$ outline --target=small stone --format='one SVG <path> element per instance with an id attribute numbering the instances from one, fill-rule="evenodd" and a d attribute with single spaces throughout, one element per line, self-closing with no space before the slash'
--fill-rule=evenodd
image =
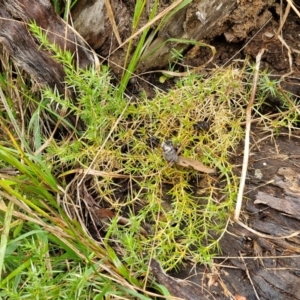
<path id="1" fill-rule="evenodd" d="M 262 179 L 263 177 L 263 175 L 260 169 L 255 169 L 254 176 L 256 179 Z"/>
<path id="2" fill-rule="evenodd" d="M 167 140 L 161 144 L 161 146 L 163 151 L 163 155 L 168 162 L 178 162 L 179 156 L 178 158 L 177 150 L 174 146 L 172 142 Z"/>

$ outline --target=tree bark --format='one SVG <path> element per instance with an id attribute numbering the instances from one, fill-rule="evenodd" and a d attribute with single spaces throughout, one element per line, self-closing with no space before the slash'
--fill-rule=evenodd
<path id="1" fill-rule="evenodd" d="M 194 40 L 198 41 L 210 36 L 214 36 L 220 34 L 221 25 L 224 19 L 236 6 L 236 0 L 195 0 L 173 15 L 160 29 L 156 38 L 144 52 L 141 58 L 138 68 L 138 72 L 142 72 L 156 68 L 161 68 L 167 64 L 171 59 L 171 49 L 183 50 L 189 45 L 177 42 L 168 42 L 169 38 L 179 39 Z M 105 0 L 93 0 L 92 3 L 85 0 L 79 0 L 73 12 L 74 24 L 76 30 L 103 56 L 108 56 L 111 51 L 113 53 L 109 59 L 121 66 L 122 60 L 125 56 L 124 50 L 114 53 L 114 51 L 119 45 L 112 26 L 112 18 L 108 17 Z M 134 1 L 113 1 L 112 11 L 118 30 L 121 41 L 123 41 L 129 36 L 131 29 L 133 11 L 129 8 L 134 6 Z M 142 20 L 140 27 L 146 24 L 149 16 L 145 16 Z M 116 67 L 112 66 L 113 70 Z"/>
<path id="2" fill-rule="evenodd" d="M 61 93 L 63 89 L 64 74 L 62 67 L 52 58 L 50 53 L 39 49 L 39 44 L 31 35 L 26 25 L 30 20 L 34 20 L 46 32 L 50 42 L 55 42 L 63 49 L 67 49 L 74 54 L 74 58 L 79 67 L 84 68 L 95 62 L 92 53 L 88 48 L 87 43 L 101 56 L 107 59 L 112 69 L 117 76 L 121 74 L 126 67 L 124 63 L 127 52 L 127 45 L 120 46 L 132 33 L 132 21 L 136 0 L 118 0 L 114 1 L 106 0 L 79 0 L 72 12 L 72 21 L 79 35 L 56 14 L 48 0 L 36 0 L 33 5 L 31 0 L 0 0 L 0 41 L 20 66 L 34 77 L 40 84 L 47 84 L 52 87 L 56 86 Z M 158 30 L 154 40 L 145 43 L 145 48 L 139 60 L 135 73 L 139 74 L 152 69 L 163 68 L 172 60 L 172 49 L 185 50 L 190 45 L 179 40 L 204 41 L 208 43 L 221 34 L 230 42 L 245 39 L 250 31 L 261 27 L 272 14 L 269 7 L 276 7 L 276 0 L 243 0 L 239 1 L 233 0 L 193 0 L 192 2 L 175 13 L 163 24 L 158 21 L 150 26 L 153 33 Z M 152 2 L 148 0 L 140 18 L 139 27 L 135 31 L 148 23 Z M 161 12 L 172 4 L 172 0 L 163 0 L 160 4 L 157 14 Z M 133 50 L 139 39 L 138 35 L 133 41 Z"/>
<path id="3" fill-rule="evenodd" d="M 239 1 L 233 0 L 193 0 L 192 2 L 171 16 L 172 17 L 159 28 L 157 36 L 144 51 L 140 59 L 136 72 L 138 74 L 151 69 L 164 68 L 172 59 L 172 48 L 181 51 L 189 48 L 189 43 L 176 42 L 175 39 L 181 39 L 195 41 L 203 41 L 210 43 L 214 38 L 223 34 L 228 42 L 236 42 L 247 38 L 249 34 L 252 30 L 258 30 L 272 17 L 271 6 L 274 11 L 278 10 L 278 5 L 275 0 L 243 0 Z M 75 27 L 88 42 L 92 44 L 99 54 L 105 57 L 109 55 L 109 60 L 113 62 L 111 66 L 115 73 L 119 73 L 115 65 L 123 66 L 126 48 L 116 50 L 120 42 L 124 42 L 131 33 L 133 10 L 136 1 L 129 0 L 125 1 L 92 0 L 94 1 L 79 0 L 74 8 L 73 13 L 74 23 Z M 151 7 L 145 10 L 145 14 L 141 19 L 140 28 L 147 23 L 149 17 L 147 11 L 149 12 Z M 163 3 L 168 1 L 160 1 L 160 8 L 158 13 L 173 3 L 170 1 L 164 8 Z M 112 11 L 109 18 L 106 2 L 112 3 Z M 158 25 L 158 21 L 150 28 L 154 31 Z M 113 21 L 117 25 L 117 30 L 113 30 Z M 119 39 L 115 36 L 118 32 Z"/>
<path id="4" fill-rule="evenodd" d="M 225 18 L 232 12 L 236 5 L 236 0 L 196 0 L 178 12 L 161 28 L 157 37 L 143 55 L 139 67 L 139 71 L 141 72 L 145 70 L 158 68 L 158 67 L 167 65 L 171 58 L 171 49 L 182 50 L 186 49 L 189 45 L 178 42 L 168 42 L 169 39 L 182 39 L 196 41 L 200 41 L 210 37 L 221 35 L 220 29 Z"/>
<path id="5" fill-rule="evenodd" d="M 17 64 L 26 71 L 41 85 L 47 85 L 53 88 L 57 88 L 60 93 L 64 94 L 64 73 L 62 65 L 53 59 L 51 53 L 41 49 L 39 43 L 32 36 L 27 27 L 27 22 L 34 21 L 45 31 L 50 42 L 55 43 L 63 49 L 68 50 L 74 54 L 74 58 L 79 67 L 84 68 L 93 63 L 94 59 L 84 40 L 68 25 L 55 13 L 52 6 L 49 1 L 43 0 L 37 0 L 33 3 L 29 0 L 5 0 L 0 2 L 0 41 Z"/>
<path id="6" fill-rule="evenodd" d="M 110 51 L 116 49 L 119 45 L 120 39 L 119 42 L 114 32 L 112 22 L 114 22 L 118 29 L 117 35 L 127 38 L 130 34 L 131 18 L 129 10 L 123 2 L 119 1 L 91 0 L 92 1 L 83 0 L 79 0 L 72 11 L 72 15 L 74 22 L 74 27 L 84 38 L 89 45 L 94 49 L 100 49 L 101 54 L 105 56 L 109 55 Z M 111 17 L 109 17 L 109 11 L 111 7 Z M 108 7 L 105 2 L 110 3 Z"/>
<path id="7" fill-rule="evenodd" d="M 37 44 L 29 33 L 26 25 L 22 22 L 13 19 L 13 17 L 0 3 L 0 42 L 11 56 L 14 60 L 16 64 L 29 73 L 36 81 L 38 83 L 42 85 L 47 85 L 54 89 L 56 87 L 62 94 L 64 89 L 63 82 L 64 74 L 63 67 L 53 59 L 50 57 L 49 53 L 39 49 Z"/>

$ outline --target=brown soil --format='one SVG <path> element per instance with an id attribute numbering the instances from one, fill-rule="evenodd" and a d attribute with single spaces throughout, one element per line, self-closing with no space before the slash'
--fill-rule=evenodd
<path id="1" fill-rule="evenodd" d="M 261 69 L 267 69 L 275 76 L 280 76 L 293 71 L 292 77 L 299 77 L 300 56 L 298 51 L 299 47 L 300 18 L 292 11 L 291 11 L 283 27 L 282 36 L 284 41 L 289 48 L 285 47 L 284 43 L 277 39 L 272 39 L 269 37 L 278 30 L 280 21 L 274 12 L 274 18 L 265 12 L 262 17 L 262 21 L 246 18 L 244 23 L 239 25 L 243 27 L 234 25 L 230 32 L 231 39 L 228 38 L 228 31 L 214 39 L 210 44 L 215 47 L 217 52 L 211 66 L 227 66 L 234 60 L 244 59 L 248 57 L 250 60 L 254 60 L 260 49 L 264 47 L 266 50 L 262 59 Z M 186 56 L 186 64 L 192 66 L 197 66 L 205 64 L 209 57 L 210 53 L 208 49 L 201 47 L 196 52 L 193 48 Z M 298 84 L 290 87 L 298 96 L 299 89 Z M 255 22 L 256 26 L 251 32 L 249 23 Z M 242 32 L 247 33 L 250 29 L 250 33 L 243 35 L 239 35 L 235 32 Z M 293 63 L 290 66 L 289 53 Z M 246 11 L 251 14 L 251 9 Z M 291 82 L 291 79 L 287 79 L 287 82 Z M 244 28 L 247 23 L 249 26 Z"/>

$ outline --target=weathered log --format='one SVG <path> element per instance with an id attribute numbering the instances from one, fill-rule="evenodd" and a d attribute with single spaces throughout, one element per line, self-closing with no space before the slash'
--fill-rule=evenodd
<path id="1" fill-rule="evenodd" d="M 236 0 L 229 0 L 221 1 L 217 0 L 211 1 L 194 0 L 193 2 L 180 10 L 171 17 L 160 29 L 156 38 L 142 56 L 137 72 L 142 72 L 154 68 L 161 68 L 166 65 L 171 58 L 171 51 L 173 47 L 179 50 L 187 48 L 188 44 L 172 42 L 167 42 L 169 38 L 182 39 L 200 40 L 212 32 L 218 34 L 217 28 L 222 20 L 232 11 L 236 4 Z M 110 65 L 117 74 L 118 71 L 115 65 L 123 66 L 126 48 L 115 52 L 120 42 L 124 42 L 131 32 L 134 1 L 115 1 L 107 1 L 111 3 L 111 13 L 109 18 L 108 8 L 105 4 L 106 0 L 95 0 L 91 1 L 79 0 L 72 12 L 75 28 L 87 41 L 87 42 L 103 56 L 110 55 L 109 60 L 114 63 Z M 148 22 L 148 16 L 144 15 L 151 10 L 149 6 L 143 16 L 139 25 L 140 28 Z M 114 21 L 117 27 L 117 31 L 112 29 Z M 164 7 L 162 2 L 160 6 L 160 12 Z"/>
<path id="2" fill-rule="evenodd" d="M 55 43 L 63 49 L 69 50 L 73 54 L 77 64 L 83 68 L 93 63 L 94 60 L 84 41 L 78 34 L 57 15 L 49 1 L 43 0 L 36 0 L 33 5 L 31 0 L 6 0 L 0 2 L 0 41 L 18 65 L 26 71 L 41 85 L 47 85 L 52 88 L 56 87 L 60 93 L 64 93 L 64 74 L 63 67 L 56 61 L 52 58 L 52 54 L 44 50 L 40 49 L 40 45 L 32 36 L 27 27 L 28 21 L 34 21 L 45 31 L 50 42 Z"/>
<path id="3" fill-rule="evenodd" d="M 110 51 L 117 48 L 119 45 L 120 40 L 118 41 L 120 35 L 124 39 L 130 35 L 131 16 L 125 4 L 120 1 L 110 1 L 111 12 L 114 14 L 109 19 L 109 13 L 107 13 L 107 7 L 105 4 L 105 0 L 94 0 L 90 1 L 84 0 L 79 0 L 72 11 L 72 15 L 74 22 L 74 27 L 84 38 L 89 45 L 94 49 L 99 49 L 102 55 L 105 56 L 109 55 Z M 118 29 L 117 38 L 112 25 L 114 21 Z"/>
<path id="4" fill-rule="evenodd" d="M 233 42 L 245 39 L 252 30 L 258 30 L 272 15 L 269 7 L 278 8 L 275 0 L 256 0 L 250 1 L 222 0 L 193 0 L 191 3 L 181 9 L 169 18 L 159 29 L 155 38 L 144 51 L 140 59 L 136 73 L 141 73 L 150 69 L 162 68 L 170 62 L 172 58 L 172 48 L 181 51 L 189 47 L 188 43 L 176 42 L 176 39 L 211 42 L 214 38 L 223 34 L 228 42 Z M 126 48 L 115 51 L 118 47 L 120 42 L 124 42 L 132 30 L 132 18 L 135 1 L 115 1 L 95 0 L 91 1 L 79 0 L 76 5 L 72 13 L 76 30 L 96 49 L 99 54 L 105 57 L 109 55 L 109 60 L 113 62 L 111 66 L 117 74 L 116 65 L 123 66 Z M 140 23 L 139 28 L 146 24 L 148 20 L 147 12 L 151 11 L 150 7 L 145 11 Z M 165 8 L 164 4 L 165 0 L 160 2 L 159 13 Z M 111 9 L 110 18 L 107 8 L 107 3 L 111 3 Z M 158 22 L 152 25 L 151 29 L 156 30 Z M 112 24 L 117 25 L 117 30 L 114 29 Z"/>
<path id="5" fill-rule="evenodd" d="M 202 292 L 200 288 L 190 282 L 186 280 L 181 280 L 174 277 L 170 276 L 164 272 L 159 262 L 153 258 L 150 263 L 150 268 L 152 272 L 156 278 L 159 283 L 164 285 L 173 296 L 181 298 L 187 300 L 206 300 L 208 299 Z"/>
<path id="6" fill-rule="evenodd" d="M 168 42 L 169 39 L 182 39 L 199 41 L 209 37 L 207 36 L 214 37 L 221 34 L 220 30 L 223 22 L 233 10 L 235 7 L 237 2 L 234 0 L 212 0 L 195 0 L 189 5 L 179 11 L 169 20 L 164 25 L 160 30 L 158 36 L 142 56 L 139 68 L 142 72 L 144 69 L 155 68 L 166 65 L 170 61 L 172 53 L 172 49 L 182 50 L 187 48 L 189 44 L 183 44 L 179 42 Z"/>
<path id="7" fill-rule="evenodd" d="M 295 271 L 299 269 L 299 260 L 297 255 L 293 256 L 280 257 L 285 253 L 299 253 L 299 249 L 298 245 L 293 245 L 293 242 L 285 240 L 269 240 L 258 238 L 254 235 L 238 225 L 234 224 L 235 225 L 227 227 L 230 234 L 226 233 L 221 241 L 222 252 L 225 257 L 228 255 L 227 265 L 230 263 L 238 269 L 243 270 L 240 277 L 236 277 L 236 272 L 233 276 L 221 275 L 222 279 L 229 290 L 233 290 L 240 293 L 247 299 L 255 299 L 253 289 L 251 285 L 255 287 L 260 299 L 300 299 L 300 294 L 297 287 L 300 283 L 299 277 Z M 274 230 L 278 235 L 290 232 L 285 228 L 286 224 L 275 223 Z M 269 228 L 269 222 L 261 221 L 256 219 L 254 223 L 261 226 L 255 226 L 255 230 L 263 230 L 267 227 Z M 248 278 L 245 274 L 246 270 L 253 282 L 251 284 Z M 223 260 L 220 265 L 222 269 Z M 227 274 L 229 269 L 225 268 Z M 250 287 L 246 288 L 247 284 Z M 221 272 L 218 274 L 225 274 Z"/>
<path id="8" fill-rule="evenodd" d="M 79 0 L 76 4 L 72 11 L 72 17 L 74 21 L 74 27 L 94 50 L 104 58 L 108 58 L 109 64 L 114 73 L 117 75 L 123 72 L 122 68 L 124 64 L 126 52 L 126 49 L 123 48 L 116 50 L 123 41 L 131 35 L 131 31 L 133 12 L 135 1 L 130 0 L 125 2 L 120 0 L 116 1 L 94 0 L 89 1 L 85 0 Z"/>
<path id="9" fill-rule="evenodd" d="M 131 34 L 132 20 L 135 3 L 133 0 L 124 1 L 86 0 L 79 0 L 72 12 L 75 28 L 80 32 L 80 36 L 56 14 L 48 0 L 38 0 L 33 3 L 28 0 L 0 0 L 0 14 L 4 18 L 1 23 L 0 33 L 1 41 L 19 65 L 34 77 L 39 83 L 48 84 L 52 87 L 56 85 L 61 92 L 62 88 L 63 77 L 62 70 L 46 51 L 39 50 L 39 46 L 28 31 L 26 25 L 30 20 L 34 20 L 46 32 L 50 42 L 54 42 L 64 49 L 70 50 L 74 55 L 79 67 L 85 67 L 93 62 L 93 56 L 86 45 L 85 40 L 101 55 L 105 57 L 109 56 L 110 65 L 116 74 L 123 71 L 127 45 L 119 49 L 120 43 L 125 41 Z M 150 69 L 163 68 L 171 59 L 172 49 L 182 50 L 187 48 L 188 44 L 177 42 L 173 39 L 200 40 L 210 41 L 216 36 L 223 34 L 229 41 L 240 40 L 246 37 L 249 31 L 262 25 L 271 14 L 267 7 L 274 5 L 275 0 L 260 1 L 262 0 L 242 1 L 238 5 L 236 0 L 195 0 L 176 13 L 160 28 L 156 37 L 144 51 L 137 68 L 136 73 L 141 73 Z M 140 27 L 147 23 L 151 4 L 148 4 L 141 17 Z M 158 13 L 162 11 L 171 4 L 166 1 L 161 1 Z M 151 28 L 155 30 L 158 23 L 154 23 Z M 25 23 L 18 24 L 15 20 L 21 20 Z M 17 32 L 22 32 L 21 38 Z M 18 42 L 22 40 L 22 45 Z"/>
<path id="10" fill-rule="evenodd" d="M 272 208 L 282 212 L 294 218 L 299 219 L 300 219 L 300 203 L 299 198 L 292 197 L 290 196 L 286 196 L 281 198 L 275 197 L 266 193 L 259 191 L 256 197 L 255 204 L 263 204 L 267 205 Z"/>
<path id="11" fill-rule="evenodd" d="M 202 41 L 209 43 L 215 38 L 223 34 L 228 42 L 238 42 L 247 38 L 249 34 L 252 30 L 258 30 L 273 16 L 270 11 L 270 7 L 277 7 L 274 0 L 261 1 L 261 0 L 246 1 L 226 0 L 194 0 L 187 6 L 179 11 L 170 18 L 159 31 L 158 36 L 144 53 L 138 68 L 138 73 L 150 69 L 154 69 L 168 64 L 171 59 L 172 49 L 182 50 L 187 49 L 188 44 L 183 44 L 179 42 L 174 42 L 174 39 L 182 39 L 196 41 Z M 173 38 L 172 42 L 167 41 Z"/>
<path id="12" fill-rule="evenodd" d="M 55 87 L 62 93 L 64 89 L 63 83 L 64 74 L 63 67 L 49 56 L 50 54 L 40 49 L 28 31 L 27 26 L 22 22 L 13 19 L 12 15 L 7 12 L 1 4 L 0 6 L 0 42 L 11 56 L 14 60 L 16 64 L 26 71 L 41 85 L 47 85 L 53 88 Z"/>

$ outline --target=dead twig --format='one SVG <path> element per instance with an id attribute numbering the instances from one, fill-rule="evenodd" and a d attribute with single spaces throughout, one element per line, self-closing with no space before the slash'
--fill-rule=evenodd
<path id="1" fill-rule="evenodd" d="M 273 39 L 278 38 L 278 37 L 280 34 L 285 23 L 290 12 L 291 5 L 290 5 L 289 1 L 287 1 L 288 3 L 284 13 L 283 17 L 281 18 L 280 25 L 274 37 L 273 38 Z"/>
<path id="2" fill-rule="evenodd" d="M 249 227 L 239 220 L 244 192 L 245 182 L 247 173 L 249 157 L 249 153 L 251 121 L 251 112 L 253 105 L 256 92 L 259 74 L 259 70 L 261 58 L 265 50 L 265 48 L 261 49 L 256 58 L 256 67 L 253 80 L 253 86 L 251 95 L 249 103 L 246 110 L 246 119 L 245 138 L 244 151 L 243 164 L 238 194 L 236 207 L 234 217 L 234 221 L 242 227 L 255 234 L 261 237 L 271 239 L 286 239 L 291 238 L 300 234 L 300 231 L 296 231 L 289 235 L 276 237 L 266 234 L 261 233 Z"/>
<path id="3" fill-rule="evenodd" d="M 300 19 L 300 13 L 297 9 L 293 2 L 291 1 L 293 0 L 287 0 L 288 5 L 290 5 L 294 11 L 299 17 Z"/>
<path id="4" fill-rule="evenodd" d="M 234 217 L 234 221 L 238 221 L 239 219 L 242 203 L 244 190 L 247 171 L 248 167 L 249 155 L 250 135 L 251 123 L 251 113 L 256 93 L 257 86 L 259 74 L 259 70 L 261 59 L 262 56 L 265 50 L 263 47 L 258 54 L 256 58 L 256 66 L 253 81 L 253 85 L 249 103 L 246 110 L 246 119 L 245 138 L 244 151 L 243 164 L 240 182 L 239 189 Z"/>
<path id="5" fill-rule="evenodd" d="M 105 0 L 105 4 L 107 11 L 108 16 L 112 26 L 113 30 L 114 33 L 119 45 L 123 44 L 122 43 L 122 40 L 121 40 L 119 32 L 115 19 L 114 14 L 112 9 L 111 4 L 109 0 Z"/>
<path id="6" fill-rule="evenodd" d="M 300 234 L 300 230 L 296 231 L 289 235 L 283 236 L 279 236 L 275 237 L 270 235 L 261 233 L 249 227 L 240 221 L 238 220 L 235 221 L 235 222 L 242 227 L 246 229 L 252 233 L 256 234 L 257 236 L 269 239 L 274 239 L 272 240 L 281 239 L 288 239 L 296 236 Z"/>
<path id="7" fill-rule="evenodd" d="M 246 273 L 249 280 L 253 289 L 255 295 L 258 300 L 260 300 L 260 297 L 259 297 L 254 285 L 252 280 L 247 266 L 244 260 L 242 255 L 241 254 L 240 252 L 240 257 L 244 264 Z"/>

